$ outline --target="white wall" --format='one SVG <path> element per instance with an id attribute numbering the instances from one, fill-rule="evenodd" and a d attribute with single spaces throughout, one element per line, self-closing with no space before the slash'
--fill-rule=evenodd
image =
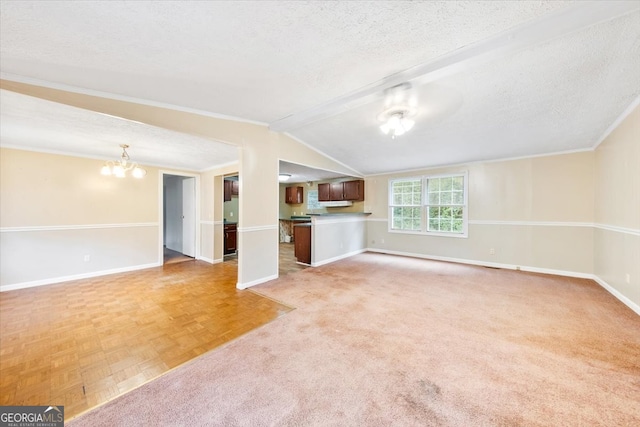
<path id="1" fill-rule="evenodd" d="M 318 266 L 339 260 L 365 251 L 367 247 L 367 225 L 366 216 L 362 215 L 353 215 L 345 214 L 338 217 L 312 217 L 312 236 L 311 240 L 312 248 L 311 266 Z"/>
<path id="2" fill-rule="evenodd" d="M 373 213 L 368 223 L 368 247 L 376 251 L 476 263 L 535 271 L 550 272 L 586 277 L 593 274 L 593 152 L 578 153 L 495 162 L 477 163 L 460 166 L 369 177 L 366 181 L 365 210 Z M 443 237 L 390 232 L 388 228 L 388 180 L 399 177 L 461 172 L 468 172 L 469 203 L 468 207 L 469 227 L 468 238 Z"/>
<path id="3" fill-rule="evenodd" d="M 596 226 L 594 244 L 594 271 L 600 282 L 640 314 L 640 107 L 636 107 L 621 123 L 595 150 L 595 216 Z"/>
<path id="4" fill-rule="evenodd" d="M 159 173 L 155 168 L 147 167 L 147 176 L 140 180 L 129 178 L 121 179 L 100 175 L 102 161 L 75 157 L 0 148 L 0 290 L 7 290 L 159 265 L 162 260 L 158 258 L 159 239 L 158 194 Z"/>
<path id="5" fill-rule="evenodd" d="M 214 203 L 217 196 L 222 197 L 215 190 L 214 181 L 216 176 L 212 171 L 208 171 L 201 174 L 200 197 L 201 204 L 200 223 L 200 243 L 201 247 L 198 259 L 211 263 L 215 263 L 215 239 L 214 234 L 215 230 L 214 213 Z"/>

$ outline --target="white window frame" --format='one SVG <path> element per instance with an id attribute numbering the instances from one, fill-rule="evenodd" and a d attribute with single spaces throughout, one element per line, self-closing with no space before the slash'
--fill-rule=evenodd
<path id="1" fill-rule="evenodd" d="M 463 172 L 406 177 L 390 179 L 388 183 L 388 233 L 411 234 L 459 238 L 468 238 L 468 170 Z M 460 205 L 463 209 L 463 230 L 461 233 L 436 231 L 428 231 L 428 217 L 427 213 L 430 206 L 440 206 L 428 204 L 428 179 L 446 178 L 450 177 L 463 177 L 463 195 L 464 203 Z M 392 211 L 394 207 L 400 207 L 403 205 L 394 205 L 393 200 L 393 194 L 392 190 L 394 182 L 403 181 L 408 181 L 411 180 L 422 180 L 421 209 L 421 230 L 407 230 L 393 229 Z"/>

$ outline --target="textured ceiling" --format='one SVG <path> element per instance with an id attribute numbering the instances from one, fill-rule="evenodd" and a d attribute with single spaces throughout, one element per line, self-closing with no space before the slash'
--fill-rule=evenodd
<path id="1" fill-rule="evenodd" d="M 128 152 L 133 160 L 144 164 L 186 170 L 203 170 L 214 164 L 223 164 L 238 161 L 237 147 L 219 143 L 213 143 L 209 140 L 111 116 L 97 113 L 4 90 L 0 90 L 0 138 L 3 146 L 26 147 L 36 150 L 66 154 L 80 154 L 103 159 L 117 160 L 121 153 L 120 144 L 130 145 Z"/>
<path id="2" fill-rule="evenodd" d="M 349 165 L 365 174 L 420 168 L 427 164 L 434 166 L 503 158 L 519 157 L 592 148 L 626 107 L 640 95 L 640 12 L 612 21 L 602 23 L 527 50 L 508 55 L 496 60 L 478 65 L 432 83 L 419 86 L 412 91 L 419 104 L 415 127 L 407 134 L 392 140 L 381 136 L 376 117 L 382 108 L 380 102 L 374 102 L 292 131 L 293 135 L 335 158 L 350 159 Z M 334 144 L 335 140 L 346 140 L 349 144 Z M 345 136 L 345 130 L 353 131 Z"/>
<path id="3" fill-rule="evenodd" d="M 299 1 L 191 2 L 149 1 L 38 2 L 1 0 L 0 7 L 0 68 L 3 78 L 148 103 L 272 124 L 285 119 L 298 119 L 297 125 L 283 128 L 297 138 L 364 174 L 370 174 L 489 159 L 513 157 L 591 148 L 615 120 L 640 94 L 640 2 L 482 1 L 423 1 L 303 2 Z M 144 132 L 151 134 L 142 161 L 164 165 L 170 157 L 183 160 L 184 168 L 196 170 L 228 162 L 230 148 L 200 139 L 166 139 L 154 146 L 150 141 L 162 130 L 129 122 L 121 128 L 142 140 Z M 376 117 L 383 108 L 383 83 L 426 64 L 435 64 L 427 80 L 414 75 L 412 94 L 418 101 L 417 125 L 411 132 L 392 141 L 380 133 Z M 9 113 L 14 107 L 2 92 L 2 144 L 27 145 L 34 139 L 49 149 L 103 157 L 80 142 L 92 133 L 89 125 L 102 119 L 85 117 L 76 132 L 73 122 L 66 127 L 67 146 L 61 133 L 47 142 L 42 131 L 32 139 L 26 135 L 35 127 Z M 471 61 L 459 61 L 454 68 L 436 65 L 472 46 L 479 46 Z M 219 148 L 204 149 L 212 155 L 190 160 L 190 155 L 203 149 L 202 143 Z M 334 103 L 333 107 L 310 119 L 304 113 Z M 540 35 L 522 43 L 527 25 Z M 44 115 L 53 115 L 53 106 L 40 107 Z M 96 136 L 106 131 L 96 123 Z M 57 129 L 49 118 L 52 133 Z"/>

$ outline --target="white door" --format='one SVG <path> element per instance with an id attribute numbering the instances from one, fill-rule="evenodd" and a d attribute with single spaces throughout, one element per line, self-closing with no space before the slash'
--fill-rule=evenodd
<path id="1" fill-rule="evenodd" d="M 185 178 L 182 180 L 183 216 L 183 237 L 182 241 L 183 245 L 182 252 L 183 254 L 191 257 L 195 257 L 196 237 L 196 227 L 195 220 L 196 216 L 195 207 L 195 178 Z"/>

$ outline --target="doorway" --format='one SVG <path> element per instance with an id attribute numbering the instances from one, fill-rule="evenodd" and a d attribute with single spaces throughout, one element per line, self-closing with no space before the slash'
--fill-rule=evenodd
<path id="1" fill-rule="evenodd" d="M 237 263 L 237 255 L 238 251 L 237 242 L 237 229 L 239 213 L 239 176 L 236 174 L 224 176 L 223 201 L 223 227 L 224 225 L 223 260 L 226 262 Z"/>
<path id="2" fill-rule="evenodd" d="M 163 264 L 193 260 L 196 256 L 196 177 L 167 174 L 163 174 Z"/>

